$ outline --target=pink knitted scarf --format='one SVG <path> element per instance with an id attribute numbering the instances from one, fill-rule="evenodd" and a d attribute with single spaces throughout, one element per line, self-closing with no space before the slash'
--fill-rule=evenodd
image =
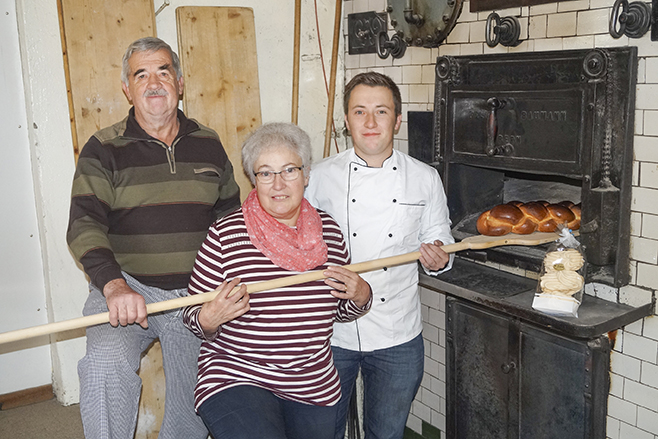
<path id="1" fill-rule="evenodd" d="M 264 211 L 258 199 L 255 188 L 250 193 L 242 206 L 246 226 L 249 237 L 254 246 L 278 266 L 288 270 L 303 272 L 318 267 L 326 262 L 328 253 L 327 246 L 323 239 L 321 218 L 317 212 L 306 199 L 302 198 L 300 214 L 295 229 L 282 223 Z"/>

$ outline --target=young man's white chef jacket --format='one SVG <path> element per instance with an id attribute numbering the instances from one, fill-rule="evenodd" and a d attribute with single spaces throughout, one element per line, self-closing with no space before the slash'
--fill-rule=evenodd
<path id="1" fill-rule="evenodd" d="M 383 164 L 382 168 L 369 167 L 352 149 L 326 159 L 312 167 L 309 183 L 305 195 L 312 205 L 331 214 L 341 227 L 349 246 L 353 263 L 366 261 L 418 251 L 421 242 L 430 243 L 439 240 L 446 244 L 455 243 L 450 231 L 450 222 L 445 193 L 438 172 L 433 168 L 397 150 Z M 352 323 L 335 323 L 332 345 L 356 351 L 371 351 L 396 346 L 411 340 L 422 332 L 421 307 L 418 289 L 418 264 L 415 262 L 378 270 L 360 275 L 372 286 L 373 304 L 369 313 Z M 453 258 L 452 254 L 450 262 L 443 271 L 451 267 Z"/>

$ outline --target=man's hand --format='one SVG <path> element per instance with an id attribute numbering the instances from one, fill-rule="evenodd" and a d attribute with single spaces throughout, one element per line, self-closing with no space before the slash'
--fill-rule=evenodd
<path id="1" fill-rule="evenodd" d="M 111 280 L 103 287 L 103 295 L 105 296 L 109 312 L 109 316 L 110 324 L 115 327 L 119 325 L 125 326 L 129 324 L 137 323 L 144 328 L 148 328 L 146 303 L 143 296 L 139 294 L 129 287 L 123 278 Z"/>
<path id="2" fill-rule="evenodd" d="M 449 255 L 440 247 L 444 244 L 437 239 L 433 244 L 421 243 L 420 251 L 421 255 L 419 259 L 422 265 L 430 271 L 438 271 L 444 268 L 449 261 Z"/>
<path id="3" fill-rule="evenodd" d="M 199 323 L 206 334 L 214 334 L 221 325 L 242 315 L 250 309 L 249 300 L 249 295 L 247 291 L 246 285 L 240 285 L 239 289 L 231 297 L 227 297 L 241 281 L 238 277 L 228 282 L 224 282 L 217 288 L 218 294 L 212 301 L 203 304 L 198 317 Z"/>
<path id="4" fill-rule="evenodd" d="M 370 285 L 357 274 L 341 266 L 330 266 L 322 273 L 328 278 L 323 281 L 335 290 L 330 293 L 336 298 L 343 299 L 352 300 L 357 306 L 361 308 L 367 304 L 371 296 L 371 290 Z"/>

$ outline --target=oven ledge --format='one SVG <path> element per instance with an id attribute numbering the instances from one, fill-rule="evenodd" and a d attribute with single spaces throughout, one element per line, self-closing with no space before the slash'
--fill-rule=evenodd
<path id="1" fill-rule="evenodd" d="M 577 318 L 551 316 L 535 310 L 531 307 L 538 281 L 498 270 L 455 257 L 453 268 L 447 272 L 437 276 L 430 276 L 424 273 L 421 268 L 419 283 L 423 287 L 472 302 L 540 326 L 572 337 L 590 339 L 618 329 L 652 314 L 654 304 L 650 303 L 637 308 L 608 301 L 588 295 L 583 295 L 583 302 L 579 308 Z"/>

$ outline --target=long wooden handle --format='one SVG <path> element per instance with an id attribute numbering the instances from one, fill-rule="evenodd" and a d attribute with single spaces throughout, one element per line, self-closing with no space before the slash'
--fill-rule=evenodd
<path id="1" fill-rule="evenodd" d="M 467 238 L 458 243 L 445 245 L 441 248 L 447 253 L 453 253 L 468 249 L 483 249 L 506 245 L 537 245 L 554 241 L 560 236 L 556 233 L 535 233 L 527 235 L 506 235 L 502 237 L 483 236 L 479 235 Z M 105 312 L 88 316 L 11 331 L 0 334 L 0 344 L 56 333 L 109 322 L 109 312 Z M 318 270 L 247 285 L 247 292 L 254 293 L 324 279 L 323 270 Z M 400 265 L 418 260 L 421 254 L 418 251 L 344 266 L 355 273 L 362 273 L 388 267 Z M 211 301 L 217 296 L 217 290 L 207 293 L 194 295 L 148 304 L 147 309 L 148 314 L 155 313 Z M 237 288 L 230 293 L 237 292 Z"/>
<path id="2" fill-rule="evenodd" d="M 301 0 L 295 0 L 294 27 L 293 73 L 292 88 L 292 108 L 291 121 L 294 125 L 298 123 L 299 91 L 300 59 L 301 8 Z"/>
<path id="3" fill-rule="evenodd" d="M 323 153 L 323 157 L 327 158 L 330 154 L 330 145 L 333 132 L 335 95 L 336 83 L 336 73 L 338 58 L 338 53 L 340 38 L 340 31 L 342 20 L 342 0 L 336 0 L 334 28 L 330 75 L 330 81 L 325 132 L 325 139 Z"/>

